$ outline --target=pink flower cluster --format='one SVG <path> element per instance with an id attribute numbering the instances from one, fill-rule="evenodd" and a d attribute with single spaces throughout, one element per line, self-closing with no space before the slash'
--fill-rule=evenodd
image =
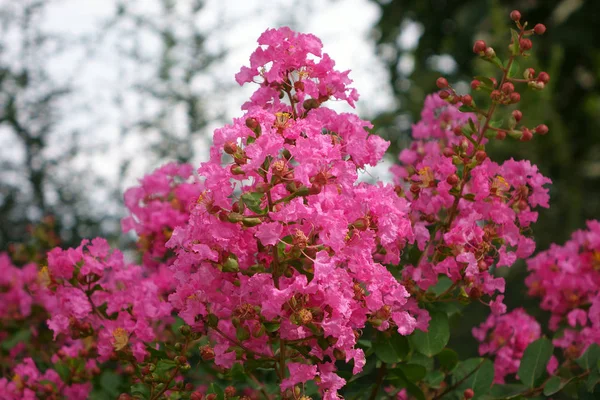
<path id="1" fill-rule="evenodd" d="M 0 253 L 0 322 L 12 320 L 13 321 L 27 319 L 31 314 L 32 306 L 39 303 L 35 297 L 31 295 L 31 290 L 35 290 L 37 286 L 38 267 L 34 264 L 28 264 L 20 268 L 13 265 L 9 256 L 5 253 Z"/>
<path id="2" fill-rule="evenodd" d="M 554 339 L 554 345 L 563 348 L 572 356 L 577 357 L 592 343 L 600 344 L 600 293 L 598 289 L 600 285 L 600 222 L 596 220 L 587 222 L 587 230 L 581 230 L 574 232 L 570 240 L 562 246 L 554 244 L 547 250 L 538 254 L 527 262 L 530 273 L 526 280 L 530 296 L 541 297 L 541 308 L 552 313 L 549 326 L 552 331 L 562 330 L 562 335 Z"/>
<path id="3" fill-rule="evenodd" d="M 339 114 L 321 105 L 329 98 L 343 99 L 352 104 L 357 97 L 355 90 L 348 88 L 348 72 L 333 71 L 334 62 L 325 54 L 321 55 L 321 42 L 313 36 L 293 32 L 287 28 L 266 31 L 259 39 L 260 46 L 252 55 L 250 68 L 244 67 L 236 77 L 239 83 L 257 81 L 259 87 L 245 107 L 247 114 L 215 132 L 209 160 L 200 167 L 199 174 L 205 178 L 203 192 L 186 225 L 176 228 L 167 245 L 178 252 L 172 268 L 179 283 L 169 300 L 184 320 L 198 330 L 211 328 L 216 364 L 228 368 L 246 358 L 268 359 L 285 350 L 295 361 L 288 364 L 289 378 L 282 377 L 282 389 L 316 378 L 325 399 L 335 399 L 345 380 L 335 374 L 334 360 L 354 361 L 354 373 L 360 373 L 365 362 L 364 352 L 356 347 L 359 331 L 369 321 L 381 330 L 392 328 L 407 336 L 417 327 L 427 328 L 428 315 L 408 299 L 408 292 L 381 263 L 399 263 L 401 249 L 414 238 L 406 199 L 398 197 L 391 186 L 357 183 L 357 169 L 378 163 L 389 143 L 365 131 L 372 125 L 351 114 Z M 298 343 L 311 350 L 306 353 L 298 350 Z M 246 354 L 236 353 L 235 348 L 247 349 Z M 286 349 L 287 341 L 297 345 Z"/>
<path id="4" fill-rule="evenodd" d="M 400 154 L 401 165 L 393 167 L 399 192 L 410 201 L 410 215 L 419 249 L 425 252 L 419 264 L 403 268 L 404 278 L 417 284 L 423 291 L 437 283 L 439 275 L 447 275 L 456 285 L 462 282 L 466 293 L 473 298 L 504 292 L 504 279 L 494 277 L 490 272 L 491 267 L 511 266 L 518 258 L 527 258 L 534 252 L 535 242 L 525 234 L 537 217 L 536 206 L 548 207 L 548 189 L 543 186 L 551 182 L 540 174 L 535 166 L 528 161 L 509 160 L 501 165 L 491 161 L 479 146 L 485 141 L 473 123 L 474 115 L 459 112 L 457 107 L 432 94 L 426 99 L 421 121 L 413 126 L 414 143 Z M 493 312 L 500 313 L 506 311 L 502 301 L 503 296 L 499 296 L 490 303 Z"/>
<path id="5" fill-rule="evenodd" d="M 48 253 L 48 267 L 41 270 L 40 275 L 46 286 L 47 309 L 51 317 L 48 321 L 48 325 L 54 332 L 54 338 L 61 334 L 76 339 L 92 336 L 97 336 L 98 361 L 104 362 L 116 351 L 130 351 L 139 362 L 143 361 L 147 353 L 146 344 L 154 340 L 163 320 L 171 315 L 171 306 L 160 298 L 158 286 L 150 278 L 146 278 L 142 268 L 134 265 L 125 265 L 122 253 L 117 250 L 111 251 L 106 239 L 96 238 L 90 242 L 85 239 L 78 248 L 63 250 L 57 247 Z"/>
<path id="6" fill-rule="evenodd" d="M 479 354 L 494 356 L 495 382 L 503 384 L 506 376 L 517 372 L 524 352 L 528 345 L 540 337 L 541 331 L 539 323 L 532 317 L 526 313 L 524 309 L 519 308 L 502 315 L 490 315 L 485 322 L 478 327 L 473 328 L 473 335 L 481 343 L 479 347 Z M 550 373 L 557 368 L 557 360 L 553 357 L 547 367 Z"/>
<path id="7" fill-rule="evenodd" d="M 43 374 L 39 371 L 34 362 L 31 358 L 25 358 L 22 363 L 16 366 L 13 370 L 14 374 L 10 380 L 6 378 L 0 378 L 0 395 L 3 400 L 36 400 L 41 398 L 48 399 L 54 399 L 65 398 L 71 400 L 82 400 L 87 399 L 91 390 L 91 383 L 74 383 L 70 385 L 66 385 L 55 370 L 51 369 L 46 370 Z"/>

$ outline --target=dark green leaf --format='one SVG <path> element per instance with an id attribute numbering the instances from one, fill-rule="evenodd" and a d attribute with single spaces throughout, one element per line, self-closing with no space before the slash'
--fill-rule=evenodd
<path id="1" fill-rule="evenodd" d="M 448 342 L 449 338 L 449 324 L 447 315 L 445 313 L 435 312 L 431 312 L 431 318 L 427 333 L 419 330 L 415 331 L 410 337 L 411 342 L 416 350 L 430 357 L 442 351 Z"/>
<path id="2" fill-rule="evenodd" d="M 459 111 L 464 112 L 471 112 L 473 111 L 473 107 L 464 105 L 463 104 L 460 108 L 459 106 Z"/>
<path id="3" fill-rule="evenodd" d="M 597 384 L 600 383 L 600 374 L 598 370 L 597 369 L 593 369 L 590 373 L 586 382 L 586 385 L 588 392 L 592 393 L 593 392 Z"/>
<path id="4" fill-rule="evenodd" d="M 451 372 L 456 366 L 458 364 L 459 358 L 458 354 L 454 350 L 447 348 L 445 348 L 436 356 L 439 362 L 441 367 L 446 371 Z"/>
<path id="5" fill-rule="evenodd" d="M 472 358 L 459 363 L 452 374 L 452 383 L 455 384 L 462 381 L 457 387 L 456 391 L 460 393 L 469 388 L 473 390 L 475 395 L 474 400 L 488 393 L 492 385 L 494 377 L 494 367 L 492 362 L 488 359 L 476 358 Z"/>
<path id="6" fill-rule="evenodd" d="M 123 381 L 123 378 L 119 375 L 111 371 L 107 370 L 102 373 L 100 377 L 100 386 L 104 392 L 114 398 L 118 397 L 121 391 L 120 392 L 119 388 Z"/>
<path id="7" fill-rule="evenodd" d="M 250 192 L 251 193 L 246 193 L 241 196 L 242 201 L 249 209 L 258 214 L 262 214 L 267 211 L 261 207 L 262 199 L 264 197 L 264 193 Z"/>
<path id="8" fill-rule="evenodd" d="M 156 368 L 154 372 L 159 375 L 159 377 L 163 378 L 167 378 L 168 375 L 167 375 L 170 370 L 174 369 L 177 365 L 177 363 L 173 360 L 166 359 L 162 359 L 161 361 L 160 359 L 156 365 Z"/>
<path id="9" fill-rule="evenodd" d="M 563 382 L 560 377 L 556 376 L 553 376 L 548 380 L 544 386 L 543 391 L 544 396 L 549 396 L 561 390 L 564 386 L 566 382 Z"/>
<path id="10" fill-rule="evenodd" d="M 416 364 L 399 364 L 393 369 L 389 370 L 388 376 L 395 377 L 400 376 L 412 382 L 417 382 L 421 380 L 426 376 L 427 372 L 426 368 L 424 366 Z"/>
<path id="11" fill-rule="evenodd" d="M 280 327 L 280 323 L 278 322 L 264 322 L 263 324 L 268 332 L 276 332 Z"/>
<path id="12" fill-rule="evenodd" d="M 149 387 L 142 383 L 138 383 L 133 385 L 130 387 L 130 394 L 140 396 L 144 399 L 149 399 L 150 397 L 150 391 Z"/>
<path id="13" fill-rule="evenodd" d="M 396 376 L 397 374 L 396 379 L 394 383 L 397 387 L 406 388 L 407 392 L 414 398 L 421 400 L 425 400 L 425 397 L 421 389 L 408 379 L 401 369 L 395 369 Z"/>
<path id="14" fill-rule="evenodd" d="M 426 375 L 425 380 L 428 384 L 430 386 L 434 388 L 438 388 L 445 378 L 445 374 L 440 371 L 436 370 L 430 372 Z"/>
<path id="15" fill-rule="evenodd" d="M 519 54 L 520 47 L 519 42 L 519 32 L 514 29 L 511 28 L 511 36 L 512 42 L 511 40 L 510 50 L 512 55 L 516 55 Z"/>
<path id="16" fill-rule="evenodd" d="M 62 381 L 66 382 L 70 380 L 71 374 L 71 372 L 69 366 L 62 361 L 58 361 L 60 362 L 55 363 L 53 367 L 53 369 L 57 372 L 60 377 Z"/>
<path id="17" fill-rule="evenodd" d="M 7 339 L 2 341 L 1 345 L 2 349 L 6 350 L 10 350 L 18 344 L 22 342 L 28 342 L 31 336 L 31 331 L 28 329 L 23 329 L 18 331 L 11 336 Z"/>
<path id="18" fill-rule="evenodd" d="M 511 78 L 516 76 L 519 72 L 519 65 L 517 61 L 515 60 L 513 60 L 513 61 L 508 72 L 508 77 Z"/>
<path id="19" fill-rule="evenodd" d="M 518 371 L 518 375 L 522 383 L 523 383 L 531 388 L 535 387 L 536 382 L 542 375 L 550 358 L 552 355 L 554 348 L 551 342 L 545 338 L 540 338 L 529 345 L 524 352 Z"/>
<path id="20" fill-rule="evenodd" d="M 373 344 L 373 348 L 376 355 L 383 362 L 390 364 L 396 363 L 402 361 L 407 355 L 409 351 L 409 346 L 407 338 L 396 333 L 395 333 L 388 337 L 378 332 L 377 339 Z"/>
<path id="21" fill-rule="evenodd" d="M 600 346 L 594 343 L 594 344 L 590 345 L 583 355 L 579 358 L 576 361 L 579 366 L 585 370 L 590 370 L 594 368 L 600 360 Z"/>
<path id="22" fill-rule="evenodd" d="M 493 398 L 505 398 L 515 396 L 528 390 L 527 386 L 520 384 L 506 384 L 502 385 L 493 385 L 490 392 Z"/>
<path id="23" fill-rule="evenodd" d="M 215 400 L 224 400 L 224 390 L 219 386 L 213 383 L 211 383 L 209 387 L 208 394 L 215 394 L 217 395 L 217 399 Z"/>

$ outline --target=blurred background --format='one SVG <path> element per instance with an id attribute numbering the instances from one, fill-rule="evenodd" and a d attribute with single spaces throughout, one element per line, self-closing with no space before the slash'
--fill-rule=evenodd
<path id="1" fill-rule="evenodd" d="M 162 163 L 173 160 L 198 163 L 206 159 L 212 130 L 240 114 L 239 107 L 253 87 L 239 88 L 232 77 L 247 60 L 259 34 L 267 28 L 285 25 L 319 36 L 340 70 L 349 69 L 361 96 L 357 110 L 361 117 L 375 121 L 375 131 L 392 142 L 387 163 L 369 174 L 389 180 L 386 168 L 409 141 L 411 124 L 418 120 L 424 96 L 435 91 L 435 80 L 441 73 L 465 93 L 472 76 L 488 72 L 489 65 L 476 60 L 471 50 L 474 39 L 483 39 L 501 53 L 509 40 L 509 11 L 519 9 L 527 21 L 544 23 L 549 29 L 544 37 L 535 39 L 531 67 L 549 72 L 552 80 L 543 92 L 525 95 L 521 105 L 529 126 L 546 123 L 551 133 L 527 143 L 501 142 L 490 146 L 493 158 L 528 158 L 553 180 L 550 209 L 542 212 L 534 230 L 539 249 L 546 249 L 551 242 L 562 242 L 588 219 L 600 216 L 600 1 L 596 0 L 304 0 L 217 0 L 0 0 L 0 252 L 26 239 L 29 228 L 49 215 L 54 216 L 56 233 L 64 245 L 77 244 L 82 238 L 102 235 L 117 240 L 120 234 L 119 220 L 123 213 L 122 195 L 125 188 Z M 529 304 L 521 283 L 525 273 L 523 264 L 511 268 L 507 278 L 512 281 L 506 301 L 510 308 Z M 471 311 L 474 324 L 485 317 L 476 306 Z"/>

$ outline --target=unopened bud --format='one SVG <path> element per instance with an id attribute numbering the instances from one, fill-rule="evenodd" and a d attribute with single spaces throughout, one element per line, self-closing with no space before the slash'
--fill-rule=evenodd
<path id="1" fill-rule="evenodd" d="M 471 82 L 471 86 L 472 90 L 478 90 L 481 84 L 482 83 L 478 80 L 472 80 Z"/>
<path id="2" fill-rule="evenodd" d="M 521 111 L 519 110 L 514 110 L 512 113 L 513 118 L 514 118 L 517 123 L 521 120 L 523 115 Z"/>
<path id="3" fill-rule="evenodd" d="M 474 397 L 474 393 L 473 389 L 469 388 L 465 390 L 463 394 L 465 399 L 469 400 L 470 399 Z"/>
<path id="4" fill-rule="evenodd" d="M 303 108 L 307 110 L 315 109 L 319 107 L 320 105 L 319 101 L 317 99 L 311 98 L 306 100 L 303 103 Z"/>
<path id="5" fill-rule="evenodd" d="M 521 39 L 519 42 L 520 49 L 523 51 L 527 51 L 531 49 L 533 45 L 531 40 L 529 39 Z"/>
<path id="6" fill-rule="evenodd" d="M 477 161 L 480 163 L 482 163 L 487 157 L 486 151 L 480 150 L 478 151 L 477 151 L 475 156 Z"/>
<path id="7" fill-rule="evenodd" d="M 199 348 L 201 358 L 205 361 L 207 361 L 211 360 L 215 358 L 215 353 L 213 349 L 208 345 L 204 345 Z"/>
<path id="8" fill-rule="evenodd" d="M 542 24 L 536 24 L 534 28 L 534 30 L 535 34 L 539 35 L 543 35 L 544 34 L 546 30 L 546 26 Z"/>
<path id="9" fill-rule="evenodd" d="M 520 97 L 521 97 L 519 93 L 518 92 L 514 92 L 510 94 L 510 102 L 514 104 L 514 103 L 518 103 L 520 101 Z"/>
<path id="10" fill-rule="evenodd" d="M 500 140 L 504 140 L 506 137 L 506 132 L 504 131 L 498 131 L 496 137 L 496 139 Z"/>
<path id="11" fill-rule="evenodd" d="M 513 10 L 510 14 L 511 21 L 512 20 L 516 22 L 520 20 L 521 18 L 521 13 L 517 10 Z"/>
<path id="12" fill-rule="evenodd" d="M 467 106 L 471 106 L 473 101 L 473 100 L 472 96 L 468 95 L 463 95 L 461 99 L 462 103 Z"/>
<path id="13" fill-rule="evenodd" d="M 453 128 L 453 133 L 457 136 L 462 136 L 462 128 L 461 126 L 457 126 Z"/>
<path id="14" fill-rule="evenodd" d="M 532 80 L 535 75 L 535 70 L 532 68 L 528 68 L 524 71 L 523 76 L 524 78 L 528 80 Z"/>
<path id="15" fill-rule="evenodd" d="M 496 57 L 495 56 L 496 54 L 494 49 L 491 47 L 487 47 L 485 50 L 485 57 L 490 58 Z"/>
<path id="16" fill-rule="evenodd" d="M 455 153 L 453 149 L 449 147 L 445 147 L 443 150 L 442 154 L 446 157 L 451 157 L 456 154 Z"/>
<path id="17" fill-rule="evenodd" d="M 536 80 L 545 84 L 546 84 L 549 82 L 550 78 L 549 74 L 546 72 L 540 72 Z"/>
<path id="18" fill-rule="evenodd" d="M 509 94 L 513 93 L 515 89 L 514 85 L 510 82 L 504 82 L 506 83 L 502 84 L 501 91 L 504 93 L 509 95 Z"/>
<path id="19" fill-rule="evenodd" d="M 455 174 L 451 174 L 453 175 L 448 176 L 446 180 L 448 184 L 449 184 L 452 186 L 456 185 L 459 181 L 459 177 Z"/>
<path id="20" fill-rule="evenodd" d="M 450 94 L 451 93 L 446 90 L 439 92 L 439 96 L 442 100 L 446 100 L 450 95 Z"/>
<path id="21" fill-rule="evenodd" d="M 545 124 L 540 124 L 542 125 L 539 125 L 535 128 L 535 132 L 541 135 L 543 135 L 547 134 L 549 129 L 548 128 Z"/>
<path id="22" fill-rule="evenodd" d="M 520 141 L 527 142 L 525 141 L 530 141 L 533 137 L 533 133 L 528 129 L 526 127 L 524 130 L 523 128 L 522 137 L 521 135 Z"/>
<path id="23" fill-rule="evenodd" d="M 445 89 L 447 88 L 449 84 L 446 78 L 442 77 L 441 77 L 436 80 L 436 84 L 439 89 Z"/>
<path id="24" fill-rule="evenodd" d="M 480 54 L 484 52 L 485 51 L 487 47 L 486 43 L 482 40 L 477 40 L 474 44 L 473 48 L 473 52 L 476 54 Z"/>
<path id="25" fill-rule="evenodd" d="M 232 155 L 233 154 L 237 151 L 238 147 L 237 147 L 236 143 L 229 141 L 224 144 L 224 149 L 225 153 Z"/>

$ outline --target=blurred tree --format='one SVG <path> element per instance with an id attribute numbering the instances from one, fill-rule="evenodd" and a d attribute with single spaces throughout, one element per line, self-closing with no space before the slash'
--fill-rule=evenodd
<path id="1" fill-rule="evenodd" d="M 554 181 L 551 190 L 551 208 L 542 212 L 534 229 L 538 249 L 546 249 L 551 242 L 563 243 L 572 231 L 583 227 L 585 219 L 599 218 L 600 204 L 600 39 L 598 24 L 600 17 L 600 2 L 595 0 L 525 0 L 521 1 L 485 0 L 375 0 L 381 10 L 381 16 L 375 27 L 378 53 L 387 66 L 396 100 L 396 109 L 377 117 L 375 121 L 376 131 L 392 141 L 392 151 L 398 153 L 409 141 L 411 123 L 417 121 L 425 96 L 436 91 L 435 80 L 442 74 L 463 93 L 470 91 L 468 84 L 472 78 L 492 66 L 478 60 L 471 50 L 474 40 L 483 39 L 505 57 L 507 50 L 496 45 L 507 42 L 504 35 L 512 21 L 507 17 L 512 9 L 521 10 L 524 20 L 547 25 L 548 31 L 542 38 L 535 38 L 531 63 L 536 71 L 548 71 L 552 80 L 543 92 L 525 98 L 519 107 L 526 110 L 524 120 L 529 127 L 545 122 L 551 133 L 524 144 L 508 140 L 491 145 L 494 158 L 503 159 L 513 157 L 517 159 L 527 158 L 538 165 L 543 173 Z M 510 289 L 506 301 L 509 308 L 534 304 L 525 298 L 523 280 L 526 271 L 523 264 L 510 269 Z M 467 352 L 474 352 L 470 338 L 470 326 L 462 321 L 463 335 L 453 339 Z M 483 319 L 483 310 L 471 309 L 469 315 L 474 324 Z"/>
<path id="2" fill-rule="evenodd" d="M 57 228 L 66 246 L 76 244 L 84 237 L 102 236 L 113 237 L 120 230 L 118 221 L 121 211 L 122 183 L 129 178 L 167 161 L 189 162 L 194 155 L 194 142 L 204 133 L 208 120 L 218 117 L 217 112 L 207 116 L 207 99 L 218 83 L 207 77 L 207 70 L 224 55 L 222 51 L 206 50 L 207 26 L 199 23 L 205 4 L 200 0 L 178 2 L 171 0 L 136 1 L 110 0 L 113 14 L 91 29 L 91 33 L 70 36 L 58 34 L 47 27 L 48 14 L 62 4 L 53 0 L 0 0 L 0 23 L 3 34 L 0 38 L 0 188 L 0 251 L 5 250 L 10 242 L 23 242 L 29 225 L 40 221 L 43 216 L 55 215 Z M 82 85 L 57 76 L 56 69 L 64 68 L 60 57 L 65 54 L 74 59 L 83 54 L 73 74 L 82 70 L 81 65 L 102 62 L 100 52 L 108 48 L 112 58 L 108 62 L 118 80 L 109 96 L 114 103 L 119 121 L 113 121 L 111 129 L 119 129 L 118 144 L 102 142 L 101 120 L 109 107 L 97 98 L 84 97 Z M 119 176 L 109 180 L 97 160 L 103 154 L 110 154 L 111 162 L 119 165 Z M 119 157 L 109 146 L 120 148 L 127 142 L 133 143 L 138 168 L 131 173 L 130 155 Z"/>

